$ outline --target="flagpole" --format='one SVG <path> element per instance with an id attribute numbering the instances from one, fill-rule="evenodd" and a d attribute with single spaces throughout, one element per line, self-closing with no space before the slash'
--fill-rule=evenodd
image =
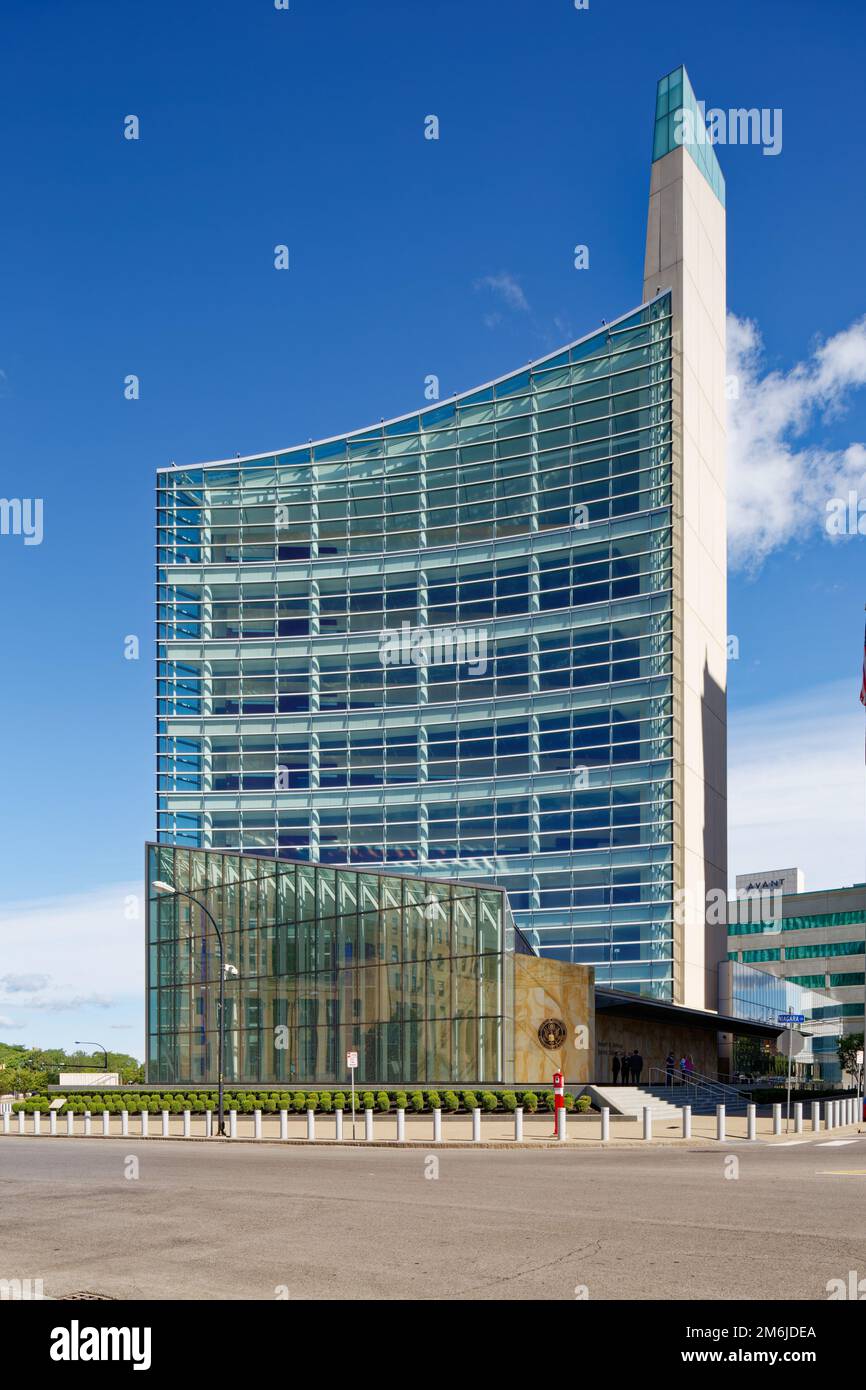
<path id="1" fill-rule="evenodd" d="M 858 1114 L 857 1118 L 858 1126 L 862 1123 L 866 1098 L 866 955 L 864 955 L 864 1001 L 862 1063 L 859 1069 L 858 1086 Z M 866 713 L 866 631 L 864 631 L 864 646 L 862 679 L 860 699 Z M 866 736 L 864 736 L 864 762 L 866 762 Z M 866 888 L 864 888 L 864 898 L 866 898 Z M 866 603 L 863 610 L 866 612 Z M 866 919 L 866 910 L 863 917 Z"/>

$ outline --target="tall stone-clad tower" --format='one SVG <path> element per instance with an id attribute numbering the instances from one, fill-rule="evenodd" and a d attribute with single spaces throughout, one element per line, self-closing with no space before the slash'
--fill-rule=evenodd
<path id="1" fill-rule="evenodd" d="M 673 480 L 673 624 L 674 806 L 673 875 L 675 891 L 681 894 L 682 910 L 674 915 L 674 1002 L 699 1007 L 716 1007 L 716 965 L 726 952 L 725 929 L 705 907 L 708 893 L 727 890 L 726 792 L 726 566 L 725 349 L 726 274 L 724 181 L 686 70 L 682 66 L 659 81 L 647 231 L 643 299 L 669 288 L 672 306 Z"/>

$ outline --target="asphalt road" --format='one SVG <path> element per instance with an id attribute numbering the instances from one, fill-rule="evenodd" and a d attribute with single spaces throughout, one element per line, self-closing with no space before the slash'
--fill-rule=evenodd
<path id="1" fill-rule="evenodd" d="M 827 1281 L 866 1276 L 866 1136 L 842 1145 L 810 1142 L 786 1148 L 732 1143 L 710 1151 L 666 1148 L 600 1151 L 441 1151 L 261 1146 L 11 1138 L 0 1141 L 0 1279 L 43 1278 L 45 1294 L 60 1297 L 87 1292 L 123 1299 L 575 1299 L 584 1287 L 591 1299 L 827 1299 Z"/>

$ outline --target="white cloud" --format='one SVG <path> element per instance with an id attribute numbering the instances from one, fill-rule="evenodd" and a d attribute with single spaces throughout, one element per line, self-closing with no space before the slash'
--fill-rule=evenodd
<path id="1" fill-rule="evenodd" d="M 808 443 L 805 436 L 814 426 L 840 415 L 850 392 L 866 384 L 866 316 L 815 347 L 810 357 L 786 371 L 763 371 L 763 344 L 755 321 L 728 315 L 728 374 L 737 379 L 739 395 L 728 403 L 728 499 L 729 553 L 732 566 L 755 571 L 772 551 L 794 539 L 825 531 L 827 501 L 847 497 L 851 489 L 866 499 L 866 447 L 858 441 L 836 450 Z"/>
<path id="2" fill-rule="evenodd" d="M 486 289 L 502 300 L 508 308 L 523 312 L 529 312 L 530 307 L 519 281 L 511 274 L 507 272 L 501 272 L 496 275 L 487 275 L 476 281 L 474 286 L 476 290 Z"/>
<path id="3" fill-rule="evenodd" d="M 735 874 L 797 865 L 804 870 L 807 890 L 848 885 L 866 879 L 864 864 L 864 717 L 857 699 L 856 681 L 841 681 L 807 690 L 790 697 L 738 711 L 729 721 L 729 867 L 732 886 Z"/>
<path id="4" fill-rule="evenodd" d="M 0 905 L 0 956 L 5 970 L 0 979 L 0 1004 L 5 1006 L 0 1026 L 7 1028 L 27 1027 L 34 1040 L 43 1046 L 70 1045 L 75 1037 L 84 1036 L 87 1017 L 101 1016 L 103 1027 L 134 1027 L 140 1034 L 144 987 L 144 901 L 141 883 L 128 883 L 98 888 L 90 893 Z M 130 904 L 136 905 L 138 916 L 129 919 Z"/>
<path id="5" fill-rule="evenodd" d="M 8 974 L 0 977 L 0 989 L 8 993 L 30 993 L 44 989 L 49 984 L 49 976 L 38 974 L 22 974 L 16 975 Z"/>

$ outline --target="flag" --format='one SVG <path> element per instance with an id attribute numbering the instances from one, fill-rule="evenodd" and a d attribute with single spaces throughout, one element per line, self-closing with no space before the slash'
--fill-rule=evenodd
<path id="1" fill-rule="evenodd" d="M 861 682 L 860 701 L 866 707 L 866 633 L 864 633 L 864 643 L 863 664 Z"/>

